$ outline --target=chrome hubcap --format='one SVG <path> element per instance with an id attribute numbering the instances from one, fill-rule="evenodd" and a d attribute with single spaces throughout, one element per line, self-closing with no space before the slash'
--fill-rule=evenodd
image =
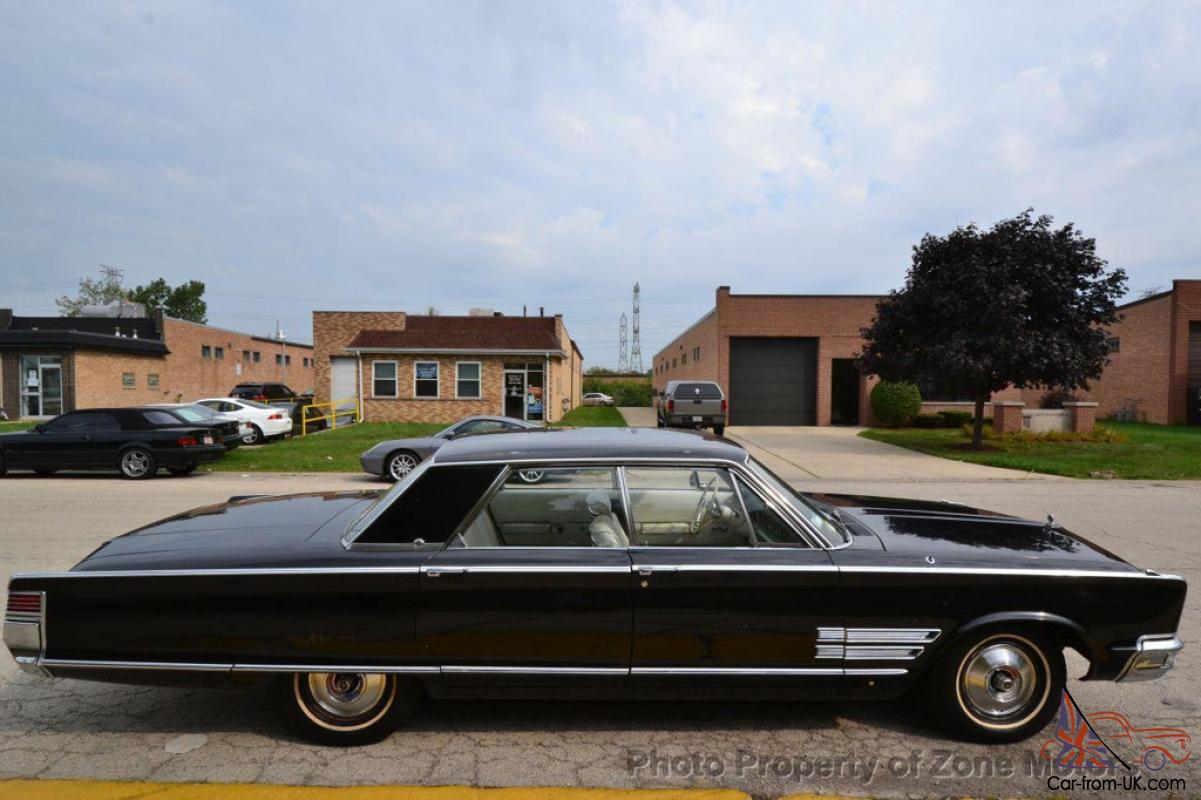
<path id="1" fill-rule="evenodd" d="M 149 467 L 149 459 L 147 455 L 139 451 L 132 451 L 125 454 L 122 459 L 122 467 L 126 474 L 133 476 L 139 476 L 145 474 Z"/>
<path id="2" fill-rule="evenodd" d="M 386 688 L 386 678 L 384 674 L 342 673 L 310 673 L 307 679 L 310 692 L 316 704 L 330 716 L 351 719 L 360 716 L 374 708 L 384 696 Z"/>
<path id="3" fill-rule="evenodd" d="M 984 647 L 969 657 L 961 676 L 962 695 L 973 711 L 986 718 L 996 719 L 1008 716 L 1020 711 L 1029 703 L 1037 687 L 1037 673 L 1033 662 L 1024 650 L 1011 643 L 998 643 Z"/>
<path id="4" fill-rule="evenodd" d="M 389 464 L 389 471 L 392 476 L 398 480 L 406 476 L 415 468 L 416 462 L 410 455 L 400 454 L 392 458 Z"/>

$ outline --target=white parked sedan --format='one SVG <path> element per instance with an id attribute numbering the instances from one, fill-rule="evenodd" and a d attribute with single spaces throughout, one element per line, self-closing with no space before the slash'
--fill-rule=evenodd
<path id="1" fill-rule="evenodd" d="M 199 399 L 196 403 L 237 419 L 245 426 L 243 430 L 243 441 L 247 444 L 258 444 L 270 439 L 278 438 L 290 433 L 292 429 L 292 421 L 286 410 L 253 400 L 231 397 Z"/>
<path id="2" fill-rule="evenodd" d="M 584 394 L 582 399 L 585 406 L 614 406 L 614 398 L 606 394 L 598 392 Z"/>

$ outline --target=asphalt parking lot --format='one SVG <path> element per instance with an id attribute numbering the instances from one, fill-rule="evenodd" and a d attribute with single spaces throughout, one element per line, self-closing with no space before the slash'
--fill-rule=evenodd
<path id="1" fill-rule="evenodd" d="M 948 741 L 924 724 L 920 711 L 905 704 L 428 702 L 406 727 L 382 744 L 351 750 L 326 749 L 295 741 L 280 722 L 266 693 L 149 688 L 48 680 L 20 673 L 6 654 L 0 660 L 0 778 L 91 778 L 125 780 L 263 782 L 293 784 L 445 784 L 652 787 L 715 786 L 742 789 L 761 797 L 804 791 L 894 796 L 1047 794 L 1038 751 L 1043 739 L 992 749 Z M 0 480 L 0 572 L 66 569 L 114 534 L 175 512 L 236 495 L 377 486 L 364 476 L 332 474 L 305 476 L 218 473 L 140 482 L 97 476 L 11 477 Z M 1039 518 L 1053 512 L 1059 522 L 1139 564 L 1185 575 L 1195 587 L 1201 579 L 1201 485 L 1193 483 L 1044 480 L 798 480 L 798 487 L 812 489 L 946 498 Z M 1187 646 L 1174 672 L 1161 681 L 1120 686 L 1072 681 L 1069 687 L 1085 711 L 1116 710 L 1143 726 L 1179 726 L 1196 735 L 1201 731 L 1201 658 L 1197 592 L 1192 593 L 1180 633 Z M 1187 779 L 1189 793 L 1201 785 L 1194 758 L 1186 767 L 1163 772 Z M 1068 668 L 1079 675 L 1084 662 L 1073 657 Z"/>

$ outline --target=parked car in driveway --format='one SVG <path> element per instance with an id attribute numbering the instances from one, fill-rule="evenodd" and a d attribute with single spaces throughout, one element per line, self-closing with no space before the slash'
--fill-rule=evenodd
<path id="1" fill-rule="evenodd" d="M 292 422 L 289 409 L 271 405 L 253 400 L 229 397 L 230 398 L 207 398 L 194 401 L 198 405 L 206 407 L 218 413 L 237 419 L 242 425 L 242 443 L 253 445 L 288 435 L 292 432 Z"/>
<path id="2" fill-rule="evenodd" d="M 424 695 L 526 697 L 542 702 L 573 696 L 653 699 L 886 699 L 920 691 L 922 704 L 957 737 L 995 743 L 1017 741 L 1041 731 L 1056 713 L 1065 683 L 1064 648 L 1076 649 L 1090 663 L 1084 679 L 1124 682 L 1160 677 L 1172 668 L 1186 591 L 1183 579 L 1135 566 L 1054 523 L 1017 518 L 947 502 L 796 492 L 735 444 L 709 435 L 647 429 L 584 429 L 461 437 L 447 443 L 387 492 L 327 492 L 279 497 L 238 498 L 171 517 L 106 542 L 68 572 L 14 575 L 9 582 L 4 640 L 21 668 L 52 677 L 186 684 L 275 678 L 279 705 L 305 735 L 326 743 L 356 745 L 385 738 Z M 533 487 L 515 477 L 523 469 L 543 470 L 548 479 Z"/>
<path id="3" fill-rule="evenodd" d="M 585 393 L 582 398 L 582 404 L 586 406 L 614 406 L 614 398 L 606 394 L 599 392 Z"/>
<path id="4" fill-rule="evenodd" d="M 254 400 L 266 403 L 277 401 L 290 401 L 303 397 L 303 395 L 294 391 L 288 386 L 280 382 L 244 382 L 236 385 L 230 393 L 230 397 Z"/>
<path id="5" fill-rule="evenodd" d="M 174 414 L 186 422 L 196 424 L 209 424 L 220 434 L 223 443 L 227 450 L 236 449 L 242 442 L 244 437 L 250 433 L 250 428 L 242 423 L 235 417 L 219 413 L 212 409 L 201 404 L 153 404 L 147 407 L 162 409 Z"/>
<path id="6" fill-rule="evenodd" d="M 542 424 L 501 416 L 470 416 L 459 420 L 443 430 L 431 436 L 383 441 L 363 453 L 359 458 L 365 472 L 392 480 L 400 480 L 449 441 L 468 435 L 493 432 L 518 432 L 542 428 Z"/>
<path id="7" fill-rule="evenodd" d="M 118 470 L 125 478 L 140 479 L 152 477 L 160 467 L 175 475 L 188 475 L 201 463 L 218 460 L 226 449 L 211 425 L 188 422 L 166 409 L 148 408 L 100 408 L 74 411 L 54 418 L 25 431 L 0 435 L 0 476 L 8 469 L 29 469 L 40 475 L 48 475 L 58 470 Z"/>
<path id="8" fill-rule="evenodd" d="M 717 383 L 709 381 L 669 381 L 659 402 L 657 410 L 658 427 L 710 428 L 719 436 L 724 434 L 727 405 L 725 395 Z"/>

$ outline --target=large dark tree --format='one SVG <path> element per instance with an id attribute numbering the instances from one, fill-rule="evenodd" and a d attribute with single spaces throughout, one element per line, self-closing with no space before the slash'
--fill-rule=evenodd
<path id="1" fill-rule="evenodd" d="M 1061 386 L 1069 389 L 1086 388 L 1089 381 L 1099 377 L 1107 361 L 1107 326 L 1119 320 L 1115 303 L 1125 292 L 1126 275 L 1122 269 L 1109 270 L 1107 263 L 1096 255 L 1094 239 L 1084 238 L 1071 223 L 1055 230 L 1049 216 L 1034 217 L 1032 208 L 1016 217 L 1000 221 L 987 231 L 970 224 L 942 237 L 927 234 L 915 248 L 905 286 L 879 303 L 874 324 L 862 331 L 865 343 L 860 359 L 861 369 L 887 380 L 913 381 L 940 392 L 969 394 L 975 401 L 974 447 L 981 447 L 984 406 L 992 393 L 1010 386 Z"/>
<path id="2" fill-rule="evenodd" d="M 148 309 L 161 308 L 168 316 L 204 324 L 207 320 L 207 305 L 203 298 L 206 286 L 203 282 L 192 280 L 172 287 L 161 277 L 144 286 L 139 285 L 128 292 L 128 299 L 144 304 Z"/>

